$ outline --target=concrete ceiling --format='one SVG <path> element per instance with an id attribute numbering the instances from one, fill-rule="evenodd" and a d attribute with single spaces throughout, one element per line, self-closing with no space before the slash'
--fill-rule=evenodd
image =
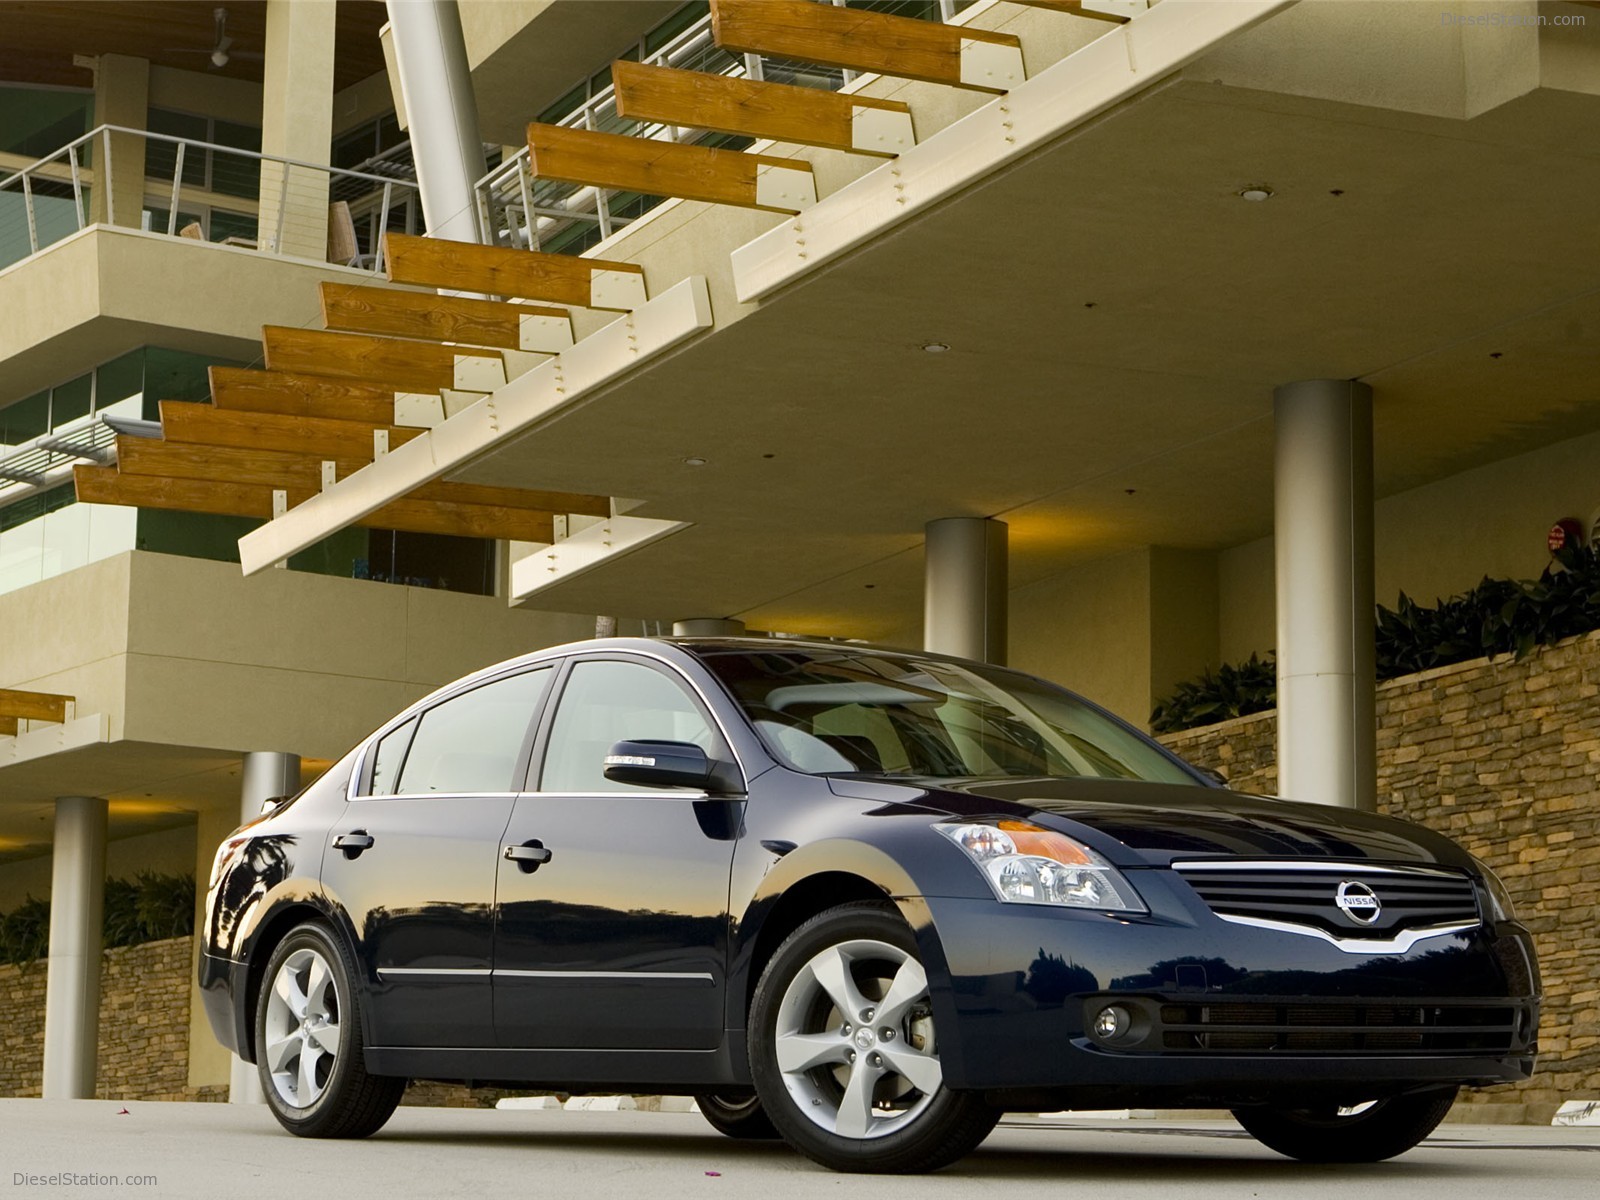
<path id="1" fill-rule="evenodd" d="M 3 795 L 0 799 L 0 864 L 46 855 L 53 839 L 54 800 L 64 778 L 71 778 L 78 794 L 105 796 L 109 805 L 109 837 L 114 840 L 192 824 L 200 811 L 237 812 L 240 801 L 241 755 L 208 749 L 152 743 L 123 741 L 99 744 L 22 762 L 5 770 Z M 331 765 L 324 760 L 302 760 L 302 782 L 310 782 Z"/>
<path id="2" fill-rule="evenodd" d="M 1276 383 L 1311 377 L 1364 378 L 1377 388 L 1377 482 L 1381 496 L 1600 426 L 1593 347 L 1600 343 L 1600 225 L 1578 219 L 1600 187 L 1600 97 L 1542 89 L 1463 122 L 1186 80 L 1151 92 L 806 281 L 456 476 L 476 482 L 578 488 L 646 499 L 637 514 L 696 522 L 694 528 L 538 594 L 538 608 L 630 614 L 741 615 L 755 626 L 878 637 L 918 619 L 921 526 L 936 516 L 1000 515 L 1013 524 L 1013 587 L 1133 544 L 1220 549 L 1271 531 L 1271 392 Z M 1249 203 L 1236 193 L 1266 183 L 1273 198 Z"/>

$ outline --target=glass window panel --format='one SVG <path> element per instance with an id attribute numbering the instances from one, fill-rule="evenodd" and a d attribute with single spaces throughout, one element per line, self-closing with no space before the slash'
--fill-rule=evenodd
<path id="1" fill-rule="evenodd" d="M 50 424 L 52 429 L 58 429 L 72 420 L 86 416 L 90 412 L 93 383 L 93 374 L 87 374 L 53 389 Z"/>
<path id="2" fill-rule="evenodd" d="M 709 0 L 698 0 L 689 3 L 647 33 L 644 39 L 644 49 L 647 56 L 654 53 L 690 26 L 705 17 L 710 11 Z"/>
<path id="3" fill-rule="evenodd" d="M 119 402 L 141 394 L 143 390 L 144 372 L 144 351 L 140 348 L 97 368 L 95 405 L 97 410 L 104 410 Z"/>
<path id="4" fill-rule="evenodd" d="M 64 89 L 40 89 L 0 85 L 0 151 L 36 159 L 52 154 L 88 131 L 91 126 L 93 103 L 93 92 Z"/>
<path id="5" fill-rule="evenodd" d="M 49 391 L 44 391 L 17 402 L 4 409 L 0 409 L 0 442 L 14 446 L 47 433 L 49 429 Z"/>
<path id="6" fill-rule="evenodd" d="M 220 145 L 255 151 L 261 151 L 261 131 L 258 127 L 221 120 L 215 120 L 214 125 L 214 132 L 210 140 Z"/>
<path id="7" fill-rule="evenodd" d="M 373 796 L 395 795 L 395 788 L 404 759 L 417 723 L 414 718 L 392 731 L 378 742 L 374 751 L 374 763 L 369 794 Z"/>
<path id="8" fill-rule="evenodd" d="M 220 194 L 253 199 L 258 196 L 260 188 L 260 160 L 248 156 L 218 151 L 212 154 L 211 190 Z"/>
<path id="9" fill-rule="evenodd" d="M 254 216 L 213 209 L 210 216 L 210 240 L 219 242 L 231 237 L 253 240 L 258 238 L 258 221 Z"/>
<path id="10" fill-rule="evenodd" d="M 152 108 L 149 112 L 148 128 L 152 132 L 203 142 L 209 140 L 209 122 L 206 117 Z M 145 172 L 147 180 L 163 181 L 170 187 L 176 163 L 177 144 L 153 138 L 146 139 Z M 185 183 L 203 186 L 206 176 L 206 151 L 191 147 L 185 150 L 183 177 Z"/>
<path id="11" fill-rule="evenodd" d="M 425 794 L 502 792 L 514 789 L 513 771 L 532 716 L 549 681 L 551 668 L 541 668 L 484 685 L 442 703 L 424 713 L 402 769 L 398 785 L 400 794 Z"/>
<path id="12" fill-rule="evenodd" d="M 662 672 L 635 662 L 589 661 L 576 664 L 560 699 L 543 767 L 541 790 L 548 792 L 622 792 L 652 789 L 607 780 L 603 773 L 605 756 L 617 741 L 648 739 L 694 742 L 714 756 L 720 743 L 700 709 L 681 685 Z"/>

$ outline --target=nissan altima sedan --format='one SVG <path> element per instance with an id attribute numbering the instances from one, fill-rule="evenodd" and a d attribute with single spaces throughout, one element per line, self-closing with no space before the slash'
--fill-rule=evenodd
<path id="1" fill-rule="evenodd" d="M 1527 1078 L 1535 1057 L 1539 982 L 1531 941 L 1494 874 L 1452 842 L 1423 828 L 1363 813 L 1233 794 L 1079 696 L 1023 674 L 956 659 L 842 644 L 753 639 L 616 639 L 562 646 L 498 665 L 440 690 L 386 723 L 313 785 L 234 833 L 218 851 L 210 882 L 200 982 L 216 1036 L 256 1068 L 276 1120 L 302 1137 L 363 1137 L 385 1124 L 409 1078 L 558 1091 L 690 1094 L 714 1127 L 735 1138 L 780 1138 L 819 1163 L 844 1171 L 934 1170 L 974 1149 L 1006 1110 L 1225 1107 L 1267 1147 L 1306 1161 L 1374 1161 L 1405 1152 L 1440 1121 L 1460 1089 Z"/>

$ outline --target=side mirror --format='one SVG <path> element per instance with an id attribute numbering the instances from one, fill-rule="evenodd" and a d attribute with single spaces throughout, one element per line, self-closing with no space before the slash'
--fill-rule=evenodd
<path id="1" fill-rule="evenodd" d="M 708 789 L 711 782 L 713 764 L 701 747 L 693 743 L 658 740 L 626 740 L 614 744 L 605 758 L 603 776 L 614 782 L 654 787 L 678 787 Z"/>
<path id="2" fill-rule="evenodd" d="M 259 815 L 263 817 L 271 815 L 291 799 L 290 795 L 280 795 L 268 798 L 262 801 Z"/>

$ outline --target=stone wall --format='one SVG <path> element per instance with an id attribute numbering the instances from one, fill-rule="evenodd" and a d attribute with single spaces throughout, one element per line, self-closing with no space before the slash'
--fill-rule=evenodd
<path id="1" fill-rule="evenodd" d="M 1425 825 L 1448 835 L 1487 862 L 1511 890 L 1519 917 L 1536 936 L 1544 985 L 1540 1067 L 1531 1081 L 1470 1093 L 1471 1102 L 1525 1104 L 1541 1111 L 1568 1099 L 1600 1099 L 1600 632 L 1539 649 L 1523 661 L 1479 659 L 1385 682 L 1377 691 L 1378 806 L 1381 812 Z M 1162 741 L 1194 764 L 1218 769 L 1237 790 L 1270 794 L 1276 792 L 1275 713 L 1269 712 L 1163 737 Z"/>
<path id="2" fill-rule="evenodd" d="M 188 1020 L 193 938 L 185 937 L 104 951 L 102 968 L 97 1095 L 100 1099 L 139 1100 L 184 1099 L 226 1099 L 226 1088 L 189 1088 L 188 1083 Z M 0 966 L 0 1097 L 37 1097 L 41 1093 L 46 962 L 42 960 L 28 964 Z"/>

